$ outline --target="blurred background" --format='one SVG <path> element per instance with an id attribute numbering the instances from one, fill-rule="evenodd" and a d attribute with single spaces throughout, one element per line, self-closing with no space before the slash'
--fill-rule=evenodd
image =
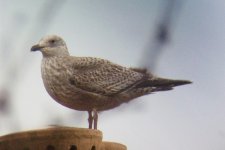
<path id="1" fill-rule="evenodd" d="M 96 1 L 90 0 L 42 0 L 36 1 L 22 0 L 18 1 L 14 0 L 7 1 L 0 0 L 0 111 L 0 135 L 21 131 L 46 127 L 52 125 L 87 127 L 87 112 L 74 111 L 58 104 L 47 94 L 42 83 L 40 67 L 42 57 L 41 53 L 31 53 L 30 48 L 44 36 L 50 34 L 56 34 L 64 38 L 71 54 L 77 56 L 90 56 L 104 58 L 116 63 L 129 67 L 147 67 L 154 74 L 162 77 L 192 80 L 194 84 L 178 87 L 171 91 L 157 93 L 141 97 L 128 104 L 124 104 L 117 108 L 99 114 L 99 128 L 104 134 L 103 140 L 119 142 L 126 144 L 129 150 L 145 149 L 164 150 L 225 150 L 225 144 L 225 71 L 224 67 L 225 57 L 225 1 L 221 0 L 128 0 L 100 0 Z"/>

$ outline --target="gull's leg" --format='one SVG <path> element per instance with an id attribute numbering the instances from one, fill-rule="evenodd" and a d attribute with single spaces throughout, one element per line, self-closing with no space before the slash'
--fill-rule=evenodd
<path id="1" fill-rule="evenodd" d="M 93 114 L 94 112 L 93 116 L 94 122 L 94 129 L 97 129 L 97 125 L 98 117 L 98 113 L 96 109 L 93 109 Z"/>
<path id="2" fill-rule="evenodd" d="M 88 111 L 89 118 L 88 116 L 89 129 L 92 129 L 93 118 L 92 115 L 92 111 Z"/>

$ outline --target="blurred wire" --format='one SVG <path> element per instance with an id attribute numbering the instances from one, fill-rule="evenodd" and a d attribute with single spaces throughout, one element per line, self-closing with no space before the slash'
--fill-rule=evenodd
<path id="1" fill-rule="evenodd" d="M 46 33 L 51 25 L 54 19 L 60 11 L 61 10 L 63 5 L 65 4 L 66 0 L 62 1 L 63 0 L 47 0 L 49 1 L 45 1 L 45 2 L 40 10 L 36 20 L 35 25 L 29 36 L 29 38 L 32 37 L 32 38 L 36 37 L 40 38 L 40 36 L 42 37 L 44 33 Z"/>
<path id="2" fill-rule="evenodd" d="M 164 0 L 163 2 L 164 8 L 163 6 L 162 12 L 159 23 L 157 23 L 156 31 L 154 34 L 154 38 L 150 44 L 148 44 L 147 48 L 144 53 L 141 62 L 141 66 L 145 68 L 149 69 L 152 71 L 154 71 L 157 66 L 157 62 L 159 58 L 163 51 L 164 46 L 170 41 L 171 36 L 172 32 L 171 30 L 174 25 L 177 18 L 177 14 L 178 14 L 181 7 L 181 1 L 177 0 L 168 0 L 166 4 Z"/>

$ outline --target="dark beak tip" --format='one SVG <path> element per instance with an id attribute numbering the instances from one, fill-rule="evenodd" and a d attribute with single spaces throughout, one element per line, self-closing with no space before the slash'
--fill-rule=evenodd
<path id="1" fill-rule="evenodd" d="M 33 45 L 30 50 L 30 51 L 34 52 L 35 51 L 39 51 L 42 47 L 37 44 L 35 45 Z"/>

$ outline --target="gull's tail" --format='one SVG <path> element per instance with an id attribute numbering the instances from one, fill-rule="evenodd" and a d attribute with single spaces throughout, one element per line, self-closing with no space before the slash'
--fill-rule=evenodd
<path id="1" fill-rule="evenodd" d="M 159 91 L 164 91 L 173 89 L 173 87 L 183 85 L 192 83 L 191 81 L 185 80 L 178 80 L 168 79 L 156 77 L 152 77 L 154 78 L 144 80 L 144 81 L 136 85 L 136 88 L 143 88 L 150 87 L 152 88 L 152 92 Z"/>

